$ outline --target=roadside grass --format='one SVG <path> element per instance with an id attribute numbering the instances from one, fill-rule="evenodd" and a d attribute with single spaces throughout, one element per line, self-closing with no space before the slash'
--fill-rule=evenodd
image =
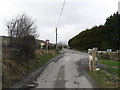
<path id="1" fill-rule="evenodd" d="M 29 65 L 28 70 L 29 68 L 29 73 L 30 73 L 37 69 L 41 67 L 47 62 L 53 58 L 61 54 L 62 53 L 55 53 L 53 54 L 48 54 L 38 55 L 34 61 L 30 60 L 32 61 L 30 61 L 28 67 Z M 32 64 L 33 63 L 35 64 Z M 31 65 L 32 65 L 32 66 L 31 67 Z"/>
<path id="2" fill-rule="evenodd" d="M 100 88 L 118 88 L 119 86 L 120 81 L 119 83 L 120 80 L 120 77 L 111 75 L 112 74 L 106 73 L 106 72 L 101 70 L 97 71 L 88 71 L 87 69 L 87 71 L 89 75 L 95 82 Z"/>
<path id="3" fill-rule="evenodd" d="M 118 88 L 120 83 L 120 68 L 118 68 L 118 67 L 120 63 L 120 62 L 115 61 L 106 59 L 102 59 L 98 61 L 100 64 L 108 65 L 105 67 L 98 67 L 101 69 L 98 71 L 91 71 L 87 70 L 87 71 L 89 75 L 95 82 L 100 88 Z"/>
<path id="4" fill-rule="evenodd" d="M 19 81 L 23 78 L 24 78 L 36 70 L 41 67 L 47 62 L 51 59 L 61 54 L 62 53 L 56 53 L 56 52 L 52 50 L 52 52 L 51 50 L 49 54 L 44 53 L 42 54 L 39 53 L 39 51 L 36 55 L 36 58 L 33 60 L 29 60 L 29 62 L 27 63 L 22 64 L 24 65 L 16 65 L 18 64 L 14 61 L 10 60 L 3 60 L 3 64 L 2 67 L 3 71 L 2 82 L 2 87 L 4 88 L 8 88 L 10 87 Z"/>
<path id="5" fill-rule="evenodd" d="M 107 59 L 102 59 L 98 61 L 102 64 L 103 64 L 111 66 L 119 66 L 120 64 L 120 62 Z"/>
<path id="6" fill-rule="evenodd" d="M 120 62 L 107 59 L 102 59 L 98 61 L 101 65 L 102 64 L 109 66 L 107 67 L 101 67 L 99 68 L 105 71 L 109 71 L 107 72 L 115 74 L 119 76 L 120 76 L 120 67 L 119 69 Z"/>
<path id="7" fill-rule="evenodd" d="M 101 70 L 106 71 L 109 73 L 120 76 L 120 68 L 107 67 L 100 67 Z"/>

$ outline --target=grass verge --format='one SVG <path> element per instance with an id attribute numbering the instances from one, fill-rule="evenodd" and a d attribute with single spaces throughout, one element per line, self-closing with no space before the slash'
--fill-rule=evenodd
<path id="1" fill-rule="evenodd" d="M 104 67 L 98 67 L 101 69 L 98 71 L 91 71 L 91 72 L 87 70 L 87 71 L 89 75 L 96 83 L 100 88 L 118 88 L 120 83 L 120 76 L 119 78 L 120 74 L 120 71 L 119 73 L 120 69 L 119 67 L 118 69 L 118 67 L 120 63 L 120 62 L 115 61 L 106 59 L 103 59 L 98 61 L 100 62 L 98 63 L 103 64 L 108 66 Z"/>
<path id="2" fill-rule="evenodd" d="M 59 53 L 55 53 L 57 52 L 49 51 L 53 53 L 45 54 L 47 53 L 40 54 L 39 52 L 36 54 L 36 58 L 33 60 L 29 60 L 29 62 L 27 63 L 25 63 L 21 65 L 16 65 L 18 64 L 14 61 L 10 60 L 3 60 L 3 64 L 2 68 L 3 66 L 2 70 L 3 68 L 2 87 L 4 88 L 8 88 L 10 87 L 19 81 L 23 78 L 27 76 L 31 73 L 35 71 L 36 70 L 41 67 L 47 62 L 51 59 L 61 54 Z"/>
<path id="3" fill-rule="evenodd" d="M 100 67 L 101 70 L 106 71 L 109 73 L 120 76 L 120 68 L 107 67 Z"/>
<path id="4" fill-rule="evenodd" d="M 98 61 L 102 64 L 103 64 L 111 66 L 119 66 L 120 64 L 120 62 L 107 59 L 102 59 Z"/>
<path id="5" fill-rule="evenodd" d="M 118 88 L 120 83 L 119 80 L 120 82 L 120 77 L 116 76 L 114 76 L 101 70 L 99 71 L 91 71 L 91 72 L 87 70 L 87 71 L 89 75 L 95 82 L 100 88 Z"/>
<path id="6" fill-rule="evenodd" d="M 103 59 L 98 61 L 100 62 L 98 63 L 103 64 L 108 66 L 104 67 L 100 67 L 101 70 L 108 71 L 110 73 L 120 76 L 120 68 L 117 67 L 120 65 L 120 62 L 107 59 Z"/>

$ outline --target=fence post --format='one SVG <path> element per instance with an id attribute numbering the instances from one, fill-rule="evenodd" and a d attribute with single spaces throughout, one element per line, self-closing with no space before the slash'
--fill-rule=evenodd
<path id="1" fill-rule="evenodd" d="M 95 71 L 96 67 L 96 60 L 95 62 L 96 55 L 95 50 L 93 50 L 92 55 L 92 70 Z"/>
<path id="2" fill-rule="evenodd" d="M 117 50 L 117 61 L 120 61 L 120 50 Z"/>
<path id="3" fill-rule="evenodd" d="M 88 63 L 89 62 L 88 64 L 89 66 L 89 70 L 92 71 L 96 71 L 96 64 L 97 56 L 97 52 L 98 48 L 94 48 L 92 49 L 88 49 L 89 59 Z"/>
<path id="4" fill-rule="evenodd" d="M 96 71 L 96 65 L 97 53 L 97 48 L 93 48 L 92 55 L 92 70 L 95 71 Z"/>
<path id="5" fill-rule="evenodd" d="M 89 58 L 88 59 L 88 66 L 90 71 L 92 71 L 92 55 L 93 49 L 88 49 Z"/>

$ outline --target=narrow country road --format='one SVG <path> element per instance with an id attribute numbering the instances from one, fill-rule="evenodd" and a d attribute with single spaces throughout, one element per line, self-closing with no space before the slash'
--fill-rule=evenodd
<path id="1" fill-rule="evenodd" d="M 37 88 L 96 88 L 97 86 L 95 84 L 87 74 L 84 68 L 87 64 L 88 60 L 88 55 L 87 53 L 83 53 L 67 49 L 64 49 L 65 53 L 66 52 L 64 57 L 61 58 L 55 62 L 50 63 L 44 70 L 42 74 L 37 78 L 37 84 L 38 84 Z"/>

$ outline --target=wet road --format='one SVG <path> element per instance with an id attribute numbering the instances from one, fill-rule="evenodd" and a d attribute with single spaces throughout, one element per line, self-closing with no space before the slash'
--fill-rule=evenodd
<path id="1" fill-rule="evenodd" d="M 44 70 L 42 74 L 37 78 L 37 84 L 38 84 L 37 88 L 96 88 L 97 86 L 95 84 L 90 78 L 87 74 L 84 68 L 87 64 L 88 60 L 88 54 L 66 49 L 63 50 L 67 53 L 65 53 L 64 57 L 60 58 L 58 61 L 50 63 Z"/>

